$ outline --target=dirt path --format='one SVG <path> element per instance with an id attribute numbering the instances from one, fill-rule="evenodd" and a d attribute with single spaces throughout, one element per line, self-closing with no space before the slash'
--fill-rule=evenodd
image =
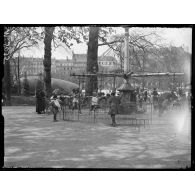
<path id="1" fill-rule="evenodd" d="M 17 106 L 15 107 L 3 107 L 2 112 L 5 118 L 5 159 L 5 167 L 42 167 L 85 168 L 178 168 L 190 166 L 191 148 L 191 139 L 189 126 L 185 126 L 183 130 L 178 130 L 177 125 L 173 117 L 176 113 L 168 113 L 162 118 L 154 117 L 153 124 L 139 130 L 133 127 L 120 125 L 115 128 L 105 124 L 101 123 L 69 122 L 60 120 L 56 123 L 52 122 L 52 115 L 36 115 L 34 107 L 24 106 Z M 191 120 L 188 115 L 186 120 Z"/>

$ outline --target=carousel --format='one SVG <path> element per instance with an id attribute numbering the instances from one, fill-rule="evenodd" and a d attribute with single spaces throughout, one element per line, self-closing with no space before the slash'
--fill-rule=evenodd
<path id="1" fill-rule="evenodd" d="M 102 72 L 82 74 L 74 74 L 74 73 L 69 76 L 72 76 L 77 77 L 79 81 L 79 88 L 82 80 L 82 82 L 84 81 L 86 77 L 91 77 L 96 76 L 96 77 L 101 79 L 105 77 L 113 77 L 113 84 L 114 88 L 113 89 L 114 91 L 118 90 L 120 93 L 121 103 L 119 107 L 119 114 L 124 115 L 129 115 L 136 112 L 138 107 L 136 99 L 136 90 L 131 84 L 131 79 L 138 78 L 157 77 L 157 78 L 166 77 L 184 76 L 184 73 L 171 73 L 167 72 L 149 73 L 135 73 L 130 70 L 129 69 L 129 28 L 125 26 L 125 37 L 124 44 L 125 42 L 124 48 L 125 46 L 124 59 L 124 69 L 122 73 L 102 73 Z M 115 83 L 116 77 L 120 77 L 124 79 L 124 81 L 122 85 L 117 89 L 116 90 L 116 85 Z"/>

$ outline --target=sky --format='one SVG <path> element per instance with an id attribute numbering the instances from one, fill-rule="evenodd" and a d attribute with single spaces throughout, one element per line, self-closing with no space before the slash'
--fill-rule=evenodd
<path id="1" fill-rule="evenodd" d="M 163 29 L 159 30 L 161 32 L 159 33 L 163 38 L 167 39 L 166 42 L 176 46 L 182 46 L 191 53 L 192 51 L 192 32 L 191 28 L 174 28 L 172 29 L 168 28 Z"/>
<path id="2" fill-rule="evenodd" d="M 191 28 L 138 28 L 134 27 L 129 30 L 130 33 L 136 32 L 143 33 L 148 33 L 152 31 L 154 31 L 163 38 L 162 39 L 161 41 L 163 44 L 175 46 L 180 46 L 184 47 L 185 50 L 191 53 L 192 49 L 192 32 Z M 67 58 L 71 59 L 72 55 L 72 51 L 74 51 L 74 53 L 79 53 L 79 54 L 83 53 L 87 53 L 87 47 L 86 43 L 81 43 L 83 44 L 74 44 L 71 48 L 71 50 L 67 49 L 67 47 L 63 44 L 57 48 L 55 49 L 53 48 L 52 54 L 52 58 L 61 59 L 67 59 Z M 29 48 L 31 49 L 21 51 L 21 55 L 27 56 L 30 57 L 42 57 L 43 59 L 44 51 L 44 47 L 43 43 L 40 43 L 38 48 Z M 101 55 L 107 48 L 108 47 L 102 46 L 98 48 L 98 55 Z M 117 28 L 116 29 L 116 33 L 119 34 L 123 34 L 124 32 L 124 28 L 119 27 Z"/>

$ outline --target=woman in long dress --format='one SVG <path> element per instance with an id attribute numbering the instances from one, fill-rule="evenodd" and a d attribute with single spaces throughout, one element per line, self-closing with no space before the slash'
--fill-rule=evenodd
<path id="1" fill-rule="evenodd" d="M 39 89 L 38 91 L 37 89 L 36 96 L 36 112 L 39 114 L 41 114 L 45 112 L 45 94 L 43 90 Z"/>

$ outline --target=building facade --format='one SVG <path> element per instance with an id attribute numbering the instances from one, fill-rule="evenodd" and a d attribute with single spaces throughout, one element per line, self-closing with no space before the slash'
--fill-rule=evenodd
<path id="1" fill-rule="evenodd" d="M 83 72 L 82 73 L 86 72 L 87 62 L 87 55 L 85 54 L 74 54 L 73 52 L 72 60 L 73 68 L 74 72 L 81 72 L 79 73 Z"/>
<path id="2" fill-rule="evenodd" d="M 18 74 L 18 66 L 19 68 L 19 72 L 20 76 L 24 76 L 25 72 L 26 73 L 28 77 L 28 75 L 36 75 L 40 73 L 43 73 L 44 68 L 43 67 L 43 59 L 41 58 L 22 57 L 19 58 L 15 58 L 10 61 L 11 73 L 12 71 L 13 75 Z"/>
<path id="3" fill-rule="evenodd" d="M 72 59 L 52 59 L 51 62 L 51 74 L 53 74 L 57 77 L 62 77 L 65 75 L 69 75 L 73 72 L 78 73 L 86 73 L 87 61 L 87 54 L 75 54 L 73 53 Z M 19 64 L 20 76 L 24 76 L 25 72 L 27 76 L 35 75 L 39 75 L 39 74 L 44 72 L 43 58 L 23 57 L 18 58 L 20 59 L 16 58 L 12 59 L 10 64 L 11 66 L 11 70 L 13 74 L 18 74 L 18 62 Z M 111 56 L 100 56 L 102 57 L 98 57 L 98 63 L 100 71 L 108 72 L 110 70 L 116 69 L 119 67 L 115 58 Z"/>
<path id="4" fill-rule="evenodd" d="M 98 58 L 98 62 L 99 70 L 105 72 L 109 72 L 111 70 L 119 68 L 119 63 L 118 65 L 117 61 L 114 57 L 110 56 L 101 56 L 99 57 Z M 72 62 L 73 66 L 73 70 L 77 72 L 81 72 L 84 73 L 86 72 L 87 62 L 87 54 L 73 54 Z"/>

